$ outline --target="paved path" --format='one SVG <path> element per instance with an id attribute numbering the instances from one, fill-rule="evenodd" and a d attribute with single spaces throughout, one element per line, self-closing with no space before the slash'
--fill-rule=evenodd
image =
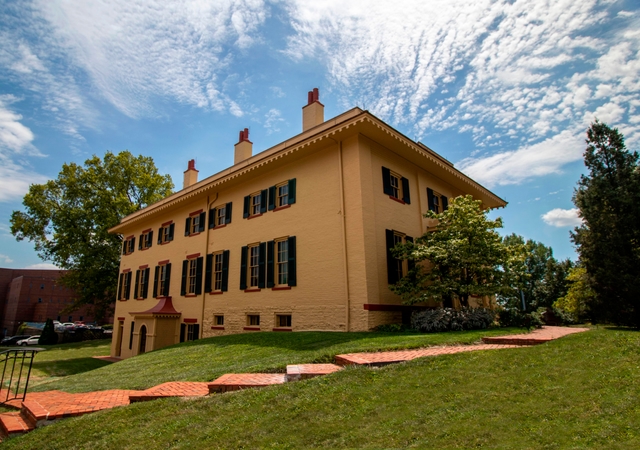
<path id="1" fill-rule="evenodd" d="M 341 370 L 343 365 L 362 365 L 377 366 L 407 361 L 417 358 L 475 351 L 517 348 L 544 343 L 570 334 L 588 331 L 588 328 L 544 327 L 531 333 L 515 335 L 483 338 L 483 344 L 433 347 L 418 349 L 388 352 L 357 353 L 336 355 L 336 364 L 313 364 L 287 365 L 287 374 L 226 374 L 211 382 L 169 382 L 144 390 L 110 390 L 73 394 L 60 391 L 53 391 L 29 393 L 25 401 L 12 400 L 8 405 L 20 408 L 20 412 L 15 412 L 0 414 L 0 434 L 4 435 L 24 433 L 53 420 L 85 414 L 137 402 L 169 397 L 201 397 L 216 392 L 225 392 L 248 388 L 260 387 L 324 375 Z M 5 398 L 6 391 L 0 390 L 0 398 Z"/>

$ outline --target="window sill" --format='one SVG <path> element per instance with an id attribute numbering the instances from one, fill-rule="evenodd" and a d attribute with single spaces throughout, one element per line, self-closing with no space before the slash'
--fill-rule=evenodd
<path id="1" fill-rule="evenodd" d="M 165 245 L 173 241 L 166 241 L 158 243 L 158 245 Z"/>
<path id="2" fill-rule="evenodd" d="M 271 288 L 273 291 L 284 290 L 291 290 L 291 286 L 278 286 Z"/>
<path id="3" fill-rule="evenodd" d="M 265 213 L 261 213 L 259 214 L 251 215 L 247 217 L 248 220 L 251 219 L 259 217 L 263 215 Z"/>
<path id="4" fill-rule="evenodd" d="M 273 328 L 272 331 L 277 332 L 292 332 L 292 328 L 287 328 L 279 327 L 277 328 Z"/>
<path id="5" fill-rule="evenodd" d="M 127 301 L 127 299 L 118 299 L 118 301 L 122 302 Z M 39 302 L 37 303 L 41 303 L 43 302 Z"/>
<path id="6" fill-rule="evenodd" d="M 140 251 L 144 251 L 149 249 L 151 247 L 145 247 L 147 248 L 142 248 L 138 250 Z"/>
<path id="7" fill-rule="evenodd" d="M 251 327 L 244 327 L 243 330 L 248 331 L 260 331 L 260 327 L 255 327 L 249 326 Z"/>
<path id="8" fill-rule="evenodd" d="M 140 298 L 136 298 L 135 300 L 140 301 L 146 300 L 144 299 L 146 298 L 138 297 Z"/>
<path id="9" fill-rule="evenodd" d="M 185 236 L 186 237 L 191 237 L 196 236 L 201 234 L 201 232 L 197 232 L 195 233 L 191 233 Z"/>
<path id="10" fill-rule="evenodd" d="M 223 291 L 212 291 L 208 293 L 211 295 L 222 295 L 223 293 Z"/>
<path id="11" fill-rule="evenodd" d="M 227 226 L 227 224 L 222 224 L 224 225 L 219 225 L 212 227 L 208 228 L 211 230 L 215 230 L 223 228 Z"/>
<path id="12" fill-rule="evenodd" d="M 184 297 L 189 298 L 194 298 L 198 296 L 195 294 L 187 294 L 185 295 L 184 296 Z"/>
<path id="13" fill-rule="evenodd" d="M 211 326 L 211 329 L 214 330 L 223 330 L 226 328 L 223 326 Z"/>
<path id="14" fill-rule="evenodd" d="M 404 205 L 405 204 L 407 203 L 405 202 L 401 199 L 391 196 L 389 196 L 389 198 Z"/>
<path id="15" fill-rule="evenodd" d="M 274 212 L 286 209 L 291 207 L 291 205 L 290 204 L 286 204 L 275 208 L 276 209 L 273 209 Z"/>
<path id="16" fill-rule="evenodd" d="M 253 288 L 251 289 L 246 289 L 243 291 L 248 293 L 251 292 L 259 292 L 262 290 L 259 288 Z"/>

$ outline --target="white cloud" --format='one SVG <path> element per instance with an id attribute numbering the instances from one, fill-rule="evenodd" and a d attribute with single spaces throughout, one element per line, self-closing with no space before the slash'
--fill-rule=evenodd
<path id="1" fill-rule="evenodd" d="M 546 224 L 556 227 L 573 227 L 578 226 L 582 224 L 582 219 L 578 215 L 579 211 L 577 208 L 569 209 L 563 209 L 557 208 L 552 210 L 551 210 L 541 216 L 541 217 Z"/>
<path id="2" fill-rule="evenodd" d="M 274 132 L 280 132 L 280 126 L 286 121 L 282 117 L 281 112 L 276 109 L 270 109 L 265 115 L 265 120 L 263 125 L 266 130 L 268 135 Z"/>
<path id="3" fill-rule="evenodd" d="M 118 0 L 87 2 L 80 0 L 64 1 L 35 0 L 34 5 L 48 26 L 48 45 L 64 55 L 73 66 L 83 69 L 96 92 L 129 117 L 156 115 L 152 104 L 155 98 L 170 98 L 196 107 L 230 111 L 233 115 L 241 115 L 241 111 L 231 98 L 220 90 L 219 74 L 228 64 L 229 46 L 245 49 L 253 43 L 256 30 L 265 21 L 265 6 L 262 0 L 230 0 L 179 2 L 165 1 Z"/>
<path id="4" fill-rule="evenodd" d="M 6 255 L 0 254 L 0 263 L 4 263 L 6 264 L 11 263 L 14 261 L 10 257 Z"/>
<path id="5" fill-rule="evenodd" d="M 568 131 L 563 132 L 542 142 L 522 147 L 516 150 L 496 153 L 492 155 L 478 158 L 469 157 L 459 162 L 456 167 L 475 180 L 487 186 L 519 184 L 532 178 L 553 174 L 562 173 L 562 168 L 565 164 L 581 159 L 584 148 L 584 141 L 582 137 Z"/>
<path id="6" fill-rule="evenodd" d="M 471 135 L 477 147 L 491 149 L 486 163 L 496 176 L 487 176 L 481 169 L 472 172 L 490 184 L 509 184 L 561 171 L 562 166 L 579 158 L 580 154 L 563 130 L 571 135 L 582 134 L 586 128 L 583 121 L 597 113 L 621 128 L 627 123 L 627 143 L 633 143 L 640 135 L 640 124 L 632 122 L 632 112 L 628 105 L 640 99 L 640 33 L 634 20 L 619 20 L 598 0 L 541 2 L 522 0 L 504 0 L 360 1 L 343 2 L 338 0 L 315 2 L 288 0 L 294 33 L 290 38 L 287 53 L 293 58 L 325 61 L 332 83 L 348 106 L 358 103 L 395 125 L 404 124 L 419 138 L 435 130 L 454 129 Z M 464 160 L 465 168 L 480 167 L 475 160 Z M 505 142 L 517 150 L 505 152 Z M 593 34 L 594 27 L 610 32 Z M 561 142 L 570 144 L 569 149 L 562 149 Z M 497 167 L 506 162 L 507 171 Z M 554 150 L 545 149 L 550 143 Z"/>
<path id="7" fill-rule="evenodd" d="M 24 267 L 24 269 L 28 269 L 47 270 L 62 270 L 59 268 L 51 263 L 37 263 Z"/>

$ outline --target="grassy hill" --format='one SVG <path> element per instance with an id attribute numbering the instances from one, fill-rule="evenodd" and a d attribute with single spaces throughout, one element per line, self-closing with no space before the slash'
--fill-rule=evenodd
<path id="1" fill-rule="evenodd" d="M 475 352 L 429 358 L 379 369 L 355 368 L 324 377 L 257 390 L 218 395 L 194 400 L 168 399 L 137 404 L 59 422 L 1 444 L 7 449 L 89 448 L 93 449 L 164 448 L 469 448 L 598 448 L 617 449 L 640 448 L 640 332 L 601 328 L 530 348 Z M 322 358 L 327 349 L 347 345 L 344 341 L 321 344 L 309 337 L 304 352 Z M 267 368 L 277 364 L 274 351 L 273 360 L 254 345 L 258 366 Z M 235 346 L 230 339 L 226 346 L 213 340 L 211 356 Z M 122 362 L 86 374 L 110 373 L 114 377 Z M 300 356 L 291 346 L 273 347 L 265 344 L 264 350 L 274 347 L 291 356 Z M 159 359 L 166 359 L 181 347 L 155 353 Z M 183 347 L 191 352 L 207 343 L 203 341 Z M 190 356 L 181 363 L 189 373 Z M 376 345 L 363 336 L 363 346 Z M 247 350 L 241 358 L 251 360 L 251 352 Z M 152 361 L 146 361 L 144 367 L 152 367 Z M 445 333 L 437 339 L 450 339 Z M 264 339 L 269 340 L 272 335 L 264 333 Z M 126 376 L 120 378 L 121 383 L 127 383 Z M 412 338 L 400 335 L 399 340 Z M 143 357 L 154 359 L 152 353 Z"/>

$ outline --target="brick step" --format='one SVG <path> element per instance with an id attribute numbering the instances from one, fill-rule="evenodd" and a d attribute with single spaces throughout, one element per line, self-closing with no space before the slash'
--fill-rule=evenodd
<path id="1" fill-rule="evenodd" d="M 36 427 L 32 422 L 21 415 L 21 413 L 16 411 L 17 412 L 0 413 L 0 430 L 3 437 L 5 437 L 22 434 L 32 430 Z"/>
<path id="2" fill-rule="evenodd" d="M 199 397 L 209 395 L 209 383 L 205 382 L 167 382 L 143 391 L 139 391 L 134 394 L 129 395 L 129 399 L 131 403 L 135 402 L 148 401 L 160 398 L 177 397 Z"/>
<path id="3" fill-rule="evenodd" d="M 301 364 L 299 365 L 287 365 L 286 372 L 286 381 L 288 382 L 302 380 L 330 374 L 343 369 L 341 366 L 334 364 Z"/>
<path id="4" fill-rule="evenodd" d="M 208 384 L 209 392 L 212 393 L 220 393 L 240 390 L 250 388 L 258 388 L 272 385 L 285 383 L 286 379 L 286 374 L 253 373 L 246 373 L 244 374 L 225 374 Z"/>

